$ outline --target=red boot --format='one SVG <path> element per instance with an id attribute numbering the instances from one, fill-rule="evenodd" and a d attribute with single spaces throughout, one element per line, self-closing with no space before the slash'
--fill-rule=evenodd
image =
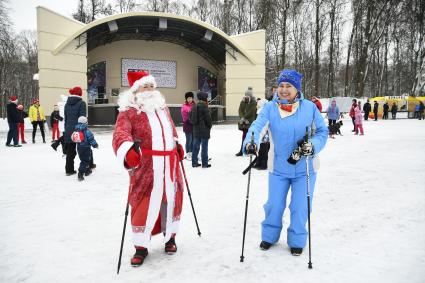
<path id="1" fill-rule="evenodd" d="M 131 264 L 133 267 L 137 267 L 142 265 L 145 259 L 148 255 L 148 251 L 146 248 L 142 247 L 136 247 L 136 252 L 133 256 L 131 260 Z"/>
<path id="2" fill-rule="evenodd" d="M 170 239 L 165 245 L 165 252 L 170 255 L 175 254 L 177 251 L 177 247 L 175 241 L 175 236 L 173 235 Z"/>

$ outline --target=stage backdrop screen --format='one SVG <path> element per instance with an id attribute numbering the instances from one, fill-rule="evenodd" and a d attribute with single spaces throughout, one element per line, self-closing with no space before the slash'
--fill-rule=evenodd
<path id="1" fill-rule="evenodd" d="M 204 68 L 200 66 L 197 67 L 198 73 L 198 90 L 201 91 L 208 93 L 208 100 L 210 101 L 216 97 L 217 95 L 217 75 L 216 75 L 205 68 Z"/>
<path id="2" fill-rule="evenodd" d="M 131 59 L 123 58 L 122 61 L 122 75 L 121 73 L 122 86 L 129 86 L 127 79 L 127 71 L 139 71 L 143 70 L 147 71 L 154 76 L 156 81 L 159 88 L 176 88 L 176 61 L 149 60 L 141 59 Z"/>
<path id="3" fill-rule="evenodd" d="M 88 97 L 88 102 L 90 103 L 94 103 L 96 98 L 100 98 L 99 95 L 105 95 L 106 81 L 106 61 L 102 61 L 97 63 L 96 63 L 88 67 L 87 74 L 87 79 L 88 85 L 87 89 Z"/>

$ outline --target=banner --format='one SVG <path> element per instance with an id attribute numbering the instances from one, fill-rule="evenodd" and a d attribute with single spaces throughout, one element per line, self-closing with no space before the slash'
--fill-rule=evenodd
<path id="1" fill-rule="evenodd" d="M 87 73 L 87 77 L 88 87 L 87 86 L 88 102 L 90 103 L 94 103 L 96 98 L 98 98 L 100 93 L 102 97 L 105 93 L 106 83 L 106 61 L 102 61 L 97 63 L 96 63 L 88 67 Z"/>
<path id="2" fill-rule="evenodd" d="M 127 71 L 148 71 L 153 77 L 154 75 L 158 88 L 176 88 L 177 85 L 176 80 L 176 61 L 144 60 L 146 59 L 129 59 L 123 58 L 121 66 L 122 67 L 121 82 L 121 86 L 129 86 L 127 79 Z"/>
<path id="3" fill-rule="evenodd" d="M 200 66 L 198 66 L 198 90 L 204 92 L 208 93 L 208 101 L 210 101 L 214 99 L 217 95 L 217 76 L 208 70 Z"/>

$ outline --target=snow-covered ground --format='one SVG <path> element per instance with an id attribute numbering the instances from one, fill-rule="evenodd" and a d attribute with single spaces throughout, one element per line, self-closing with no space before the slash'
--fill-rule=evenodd
<path id="1" fill-rule="evenodd" d="M 313 270 L 307 269 L 308 252 L 299 257 L 291 256 L 286 244 L 287 210 L 281 240 L 266 253 L 258 248 L 260 240 L 260 224 L 264 215 L 262 206 L 267 196 L 267 172 L 253 170 L 250 194 L 244 264 L 239 262 L 241 246 L 247 178 L 240 173 L 248 163 L 248 157 L 234 157 L 240 144 L 241 133 L 235 125 L 214 126 L 210 143 L 211 169 L 192 168 L 185 162 L 191 190 L 202 234 L 201 239 L 197 235 L 188 197 L 186 193 L 181 231 L 177 237 L 178 253 L 172 256 L 164 254 L 162 237 L 153 237 L 153 247 L 143 267 L 131 268 L 129 261 L 133 253 L 129 224 L 125 241 L 121 273 L 117 275 L 116 270 L 127 192 L 128 176 L 116 162 L 112 151 L 110 131 L 94 131 L 101 148 L 93 151 L 98 169 L 83 182 L 77 182 L 76 176 L 66 177 L 64 173 L 64 159 L 47 144 L 38 143 L 25 145 L 21 148 L 0 147 L 0 282 L 346 282 L 425 282 L 425 121 L 402 119 L 364 123 L 365 136 L 353 136 L 348 119 L 343 127 L 344 136 L 329 141 L 321 156 L 321 165 L 314 197 L 312 220 L 312 252 Z M 5 141 L 5 132 L 1 132 L 0 139 Z M 185 137 L 179 128 L 182 143 Z"/>

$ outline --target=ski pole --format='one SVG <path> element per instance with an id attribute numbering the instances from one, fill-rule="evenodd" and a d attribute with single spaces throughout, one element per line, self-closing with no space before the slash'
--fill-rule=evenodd
<path id="1" fill-rule="evenodd" d="M 249 197 L 250 181 L 251 177 L 252 159 L 252 154 L 250 154 L 250 165 L 247 169 L 249 170 L 248 177 L 247 191 L 246 198 L 245 211 L 244 220 L 243 237 L 242 246 L 242 250 L 240 258 L 240 262 L 244 262 L 244 249 L 246 230 L 247 217 L 248 207 Z M 254 134 L 252 131 L 251 140 L 251 144 L 255 143 L 254 142 Z"/>
<path id="2" fill-rule="evenodd" d="M 124 240 L 125 236 L 126 226 L 129 208 L 130 189 L 131 188 L 130 186 L 128 193 L 127 202 L 126 206 L 124 222 L 122 236 L 120 248 L 119 259 L 118 261 L 117 274 L 119 274 L 121 263 L 122 253 Z M 133 147 L 137 153 L 140 153 L 140 141 L 138 141 L 136 140 Z M 134 174 L 135 167 L 130 172 L 130 174 Z"/>
<path id="3" fill-rule="evenodd" d="M 184 178 L 190 201 L 192 210 L 194 217 L 197 229 L 198 235 L 200 238 L 201 234 L 197 219 L 194 207 L 189 186 L 186 175 L 184 167 L 183 162 L 181 159 L 180 162 Z M 180 145 L 178 144 L 180 143 L 176 142 L 177 145 Z"/>
<path id="4" fill-rule="evenodd" d="M 314 268 L 312 267 L 311 256 L 311 230 L 310 211 L 311 211 L 310 204 L 310 183 L 309 164 L 309 157 L 307 154 L 306 159 L 306 173 L 307 193 L 307 198 L 308 218 L 308 231 L 309 251 L 309 257 L 308 268 L 310 269 Z M 306 129 L 305 141 L 308 142 L 309 136 L 309 130 L 307 126 Z"/>
<path id="5" fill-rule="evenodd" d="M 121 243 L 120 248 L 119 259 L 118 261 L 117 274 L 119 274 L 121 264 L 121 260 L 122 256 L 123 246 L 125 235 L 127 219 L 128 215 L 129 207 L 129 197 L 128 195 L 127 201 L 125 213 L 124 223 L 123 227 Z M 130 195 L 130 190 L 129 193 Z"/>
<path id="6" fill-rule="evenodd" d="M 256 156 L 254 160 L 251 162 L 250 163 L 248 167 L 241 173 L 244 175 L 246 175 L 249 171 L 250 173 L 251 168 L 255 165 L 258 159 L 258 156 Z"/>

